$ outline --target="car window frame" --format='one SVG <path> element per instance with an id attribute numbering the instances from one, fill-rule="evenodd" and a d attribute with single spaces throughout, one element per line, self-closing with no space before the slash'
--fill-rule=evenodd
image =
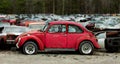
<path id="1" fill-rule="evenodd" d="M 50 25 L 47 30 L 47 33 L 66 33 L 67 32 L 67 28 L 66 24 L 52 24 L 54 25 Z M 49 32 L 49 29 L 53 26 L 55 25 L 64 25 L 66 27 L 66 31 L 64 32 Z"/>
<path id="2" fill-rule="evenodd" d="M 67 31 L 67 33 L 72 34 L 79 34 L 84 32 L 84 30 L 79 26 L 72 24 L 68 24 Z M 78 27 L 81 31 L 82 32 L 69 32 L 69 27 L 70 25 Z"/>

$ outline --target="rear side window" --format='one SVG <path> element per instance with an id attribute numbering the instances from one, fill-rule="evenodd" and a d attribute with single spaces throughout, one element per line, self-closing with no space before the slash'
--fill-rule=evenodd
<path id="1" fill-rule="evenodd" d="M 68 28 L 68 32 L 71 33 L 82 33 L 83 31 L 79 26 L 71 25 L 69 25 Z"/>

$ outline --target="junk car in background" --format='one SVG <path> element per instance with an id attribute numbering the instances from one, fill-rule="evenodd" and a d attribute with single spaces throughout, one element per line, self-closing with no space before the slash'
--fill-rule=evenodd
<path id="1" fill-rule="evenodd" d="M 45 26 L 46 22 L 42 21 L 40 22 L 36 22 L 30 23 L 26 26 L 31 30 L 43 30 L 44 26 Z"/>
<path id="2" fill-rule="evenodd" d="M 5 47 L 7 43 L 9 46 L 9 44 L 14 45 L 15 43 L 15 39 L 21 34 L 30 30 L 26 27 L 16 26 L 3 26 L 5 27 L 1 27 L 0 40 L 0 46 Z"/>
<path id="3" fill-rule="evenodd" d="M 120 29 L 112 29 L 108 28 L 110 29 L 104 29 L 98 32 L 99 34 L 96 35 L 96 36 L 98 40 L 98 42 L 101 47 L 101 48 L 105 48 L 107 52 L 117 52 L 120 48 Z"/>
<path id="4" fill-rule="evenodd" d="M 96 36 L 98 40 L 98 42 L 101 47 L 101 48 L 105 48 L 108 52 L 115 52 L 119 50 L 120 48 L 120 22 L 119 18 L 113 17 L 105 17 L 100 19 L 103 19 L 100 21 L 101 20 L 97 21 L 91 21 L 95 23 L 94 26 L 93 30 L 92 30 L 95 34 L 96 32 Z"/>

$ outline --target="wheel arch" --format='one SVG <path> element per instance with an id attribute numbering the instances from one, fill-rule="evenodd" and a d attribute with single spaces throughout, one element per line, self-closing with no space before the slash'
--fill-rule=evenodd
<path id="1" fill-rule="evenodd" d="M 40 50 L 44 50 L 44 46 L 42 41 L 38 38 L 34 36 L 27 36 L 29 37 L 25 37 L 20 40 L 23 40 L 23 42 L 20 42 L 20 48 L 22 48 L 25 43 L 29 41 L 33 41 L 37 46 L 39 51 Z"/>
<path id="2" fill-rule="evenodd" d="M 81 40 L 78 42 L 77 43 L 76 50 L 79 50 L 79 47 L 82 42 L 87 41 L 91 42 L 91 44 L 92 44 L 94 48 L 96 48 L 91 40 L 85 39 L 86 40 Z"/>
<path id="3" fill-rule="evenodd" d="M 27 42 L 30 41 L 34 42 L 37 46 L 38 50 L 39 49 L 39 45 L 36 40 L 32 39 L 28 39 L 28 41 L 27 39 L 23 45 Z"/>

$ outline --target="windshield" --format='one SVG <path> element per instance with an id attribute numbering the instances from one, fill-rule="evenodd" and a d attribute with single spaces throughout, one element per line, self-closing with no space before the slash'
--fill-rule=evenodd
<path id="1" fill-rule="evenodd" d="M 1 17 L 0 16 L 0 21 L 5 20 L 5 18 Z"/>
<path id="2" fill-rule="evenodd" d="M 10 23 L 4 22 L 6 23 L 0 22 L 0 27 L 6 26 L 10 26 Z"/>
<path id="3" fill-rule="evenodd" d="M 43 29 L 45 25 L 43 24 L 30 24 L 29 27 L 30 29 L 35 30 L 42 30 Z"/>
<path id="4" fill-rule="evenodd" d="M 45 31 L 46 30 L 49 24 L 48 23 L 44 26 L 43 31 Z"/>

